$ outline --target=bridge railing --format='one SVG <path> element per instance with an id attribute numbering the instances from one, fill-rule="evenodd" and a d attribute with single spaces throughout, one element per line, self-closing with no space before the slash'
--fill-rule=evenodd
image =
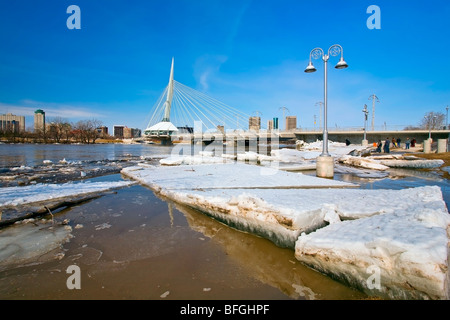
<path id="1" fill-rule="evenodd" d="M 304 133 L 313 133 L 322 134 L 323 132 L 322 128 L 305 128 L 302 127 L 289 130 L 267 130 L 263 129 L 259 131 L 251 130 L 230 130 L 224 133 L 220 131 L 209 131 L 194 133 L 184 133 L 176 134 L 175 136 L 186 140 L 193 139 L 203 139 L 223 137 L 236 138 L 264 137 L 277 136 L 286 138 L 289 137 L 295 138 L 295 134 Z M 372 131 L 370 127 L 366 129 L 366 133 L 387 132 L 419 132 L 428 133 L 428 129 L 409 127 L 405 125 L 392 125 L 390 126 L 380 126 L 376 127 Z M 357 126 L 351 126 L 341 127 L 328 127 L 328 132 L 359 132 L 363 134 L 365 128 Z M 450 130 L 444 127 L 443 127 L 438 129 L 431 129 L 431 132 L 448 131 Z"/>
<path id="2" fill-rule="evenodd" d="M 395 131 L 428 131 L 428 128 L 422 128 L 414 127 L 410 125 L 384 125 L 380 126 L 375 126 L 373 131 L 370 125 L 366 128 L 366 132 L 372 132 Z M 355 131 L 359 131 L 364 132 L 364 126 L 340 126 L 334 125 L 336 126 L 328 126 L 328 131 L 341 132 Z M 294 129 L 294 132 L 316 132 L 321 133 L 324 128 L 316 126 L 317 127 L 302 127 Z M 444 127 L 438 128 L 431 128 L 432 131 L 441 130 L 448 130 L 448 128 Z"/>

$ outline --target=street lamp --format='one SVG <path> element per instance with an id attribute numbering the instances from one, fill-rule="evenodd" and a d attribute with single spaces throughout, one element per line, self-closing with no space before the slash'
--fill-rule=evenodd
<path id="1" fill-rule="evenodd" d="M 432 122 L 434 127 L 435 118 L 436 120 L 437 116 L 433 116 L 429 115 L 428 116 L 424 116 L 424 118 L 425 118 L 428 125 L 429 132 L 429 136 L 428 139 L 431 139 L 431 128 Z"/>
<path id="2" fill-rule="evenodd" d="M 448 113 L 449 107 L 447 104 L 446 111 L 446 128 L 448 131 Z"/>
<path id="3" fill-rule="evenodd" d="M 323 103 L 324 102 L 320 101 L 315 104 L 317 106 L 318 104 L 319 108 L 319 129 L 321 128 L 322 120 L 322 109 Z"/>
<path id="4" fill-rule="evenodd" d="M 368 113 L 367 106 L 365 103 L 364 108 L 362 111 L 363 112 L 365 116 L 364 125 L 364 138 L 362 144 L 363 146 L 367 146 L 368 144 L 368 142 L 366 138 L 366 129 L 368 117 Z"/>
<path id="5" fill-rule="evenodd" d="M 326 177 L 331 178 L 334 174 L 334 165 L 333 160 L 328 151 L 328 140 L 327 117 L 327 63 L 330 56 L 336 56 L 341 55 L 340 60 L 335 67 L 337 69 L 344 69 L 348 67 L 348 65 L 345 61 L 343 57 L 343 48 L 339 44 L 335 44 L 330 47 L 327 54 L 320 48 L 315 48 L 310 52 L 310 56 L 309 63 L 305 70 L 306 73 L 313 73 L 317 70 L 312 63 L 312 59 L 318 59 L 322 57 L 322 59 L 324 62 L 324 115 L 323 138 L 323 150 L 321 155 L 317 158 L 316 169 L 316 175 L 322 177 Z"/>

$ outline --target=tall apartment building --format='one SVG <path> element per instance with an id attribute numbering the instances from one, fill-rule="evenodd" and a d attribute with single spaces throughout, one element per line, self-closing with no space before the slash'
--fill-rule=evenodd
<path id="1" fill-rule="evenodd" d="M 114 125 L 113 128 L 113 134 L 116 139 L 123 139 L 124 137 L 124 130 L 125 126 L 121 125 Z"/>
<path id="2" fill-rule="evenodd" d="M 275 129 L 273 127 L 273 120 L 268 120 L 267 123 L 267 130 L 271 131 L 271 130 Z"/>
<path id="3" fill-rule="evenodd" d="M 279 128 L 278 119 L 279 118 L 275 117 L 273 119 L 273 128 L 274 130 L 278 130 Z"/>
<path id="4" fill-rule="evenodd" d="M 290 130 L 298 128 L 297 127 L 297 117 L 295 116 L 286 116 L 286 127 L 285 125 L 286 130 Z"/>
<path id="5" fill-rule="evenodd" d="M 25 130 L 25 117 L 23 116 L 18 116 L 11 114 L 13 113 L 7 113 L 9 114 L 4 114 L 0 115 L 0 132 L 13 132 L 17 133 L 26 131 Z"/>
<path id="6" fill-rule="evenodd" d="M 140 137 L 141 135 L 141 130 L 136 128 L 132 128 L 124 127 L 123 130 L 123 138 L 127 139 L 136 138 Z"/>
<path id="7" fill-rule="evenodd" d="M 261 127 L 261 118 L 259 117 L 250 117 L 249 120 L 249 130 L 252 130 L 259 131 Z"/>
<path id="8" fill-rule="evenodd" d="M 108 135 L 108 127 L 104 126 L 99 126 L 101 127 L 96 128 L 97 131 L 101 137 L 104 137 Z"/>
<path id="9" fill-rule="evenodd" d="M 46 126 L 45 117 L 45 112 L 41 109 L 39 109 L 35 111 L 34 118 L 34 131 L 37 132 L 45 132 L 45 124 Z"/>

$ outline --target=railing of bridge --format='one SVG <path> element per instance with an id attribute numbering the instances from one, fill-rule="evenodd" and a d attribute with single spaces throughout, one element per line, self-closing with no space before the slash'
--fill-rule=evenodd
<path id="1" fill-rule="evenodd" d="M 288 130 L 270 130 L 262 129 L 258 131 L 250 130 L 227 130 L 225 134 L 230 136 L 237 135 L 250 135 L 273 134 L 277 135 L 282 134 L 307 133 L 315 132 L 322 135 L 323 131 L 321 128 L 307 128 L 301 127 L 297 128 Z M 407 131 L 418 132 L 428 132 L 428 129 L 413 127 L 405 125 L 393 125 L 389 126 L 383 126 L 375 127 L 373 131 L 370 129 L 366 129 L 366 132 L 370 133 L 379 132 L 403 132 Z M 357 126 L 350 126 L 342 127 L 338 126 L 336 127 L 329 127 L 328 130 L 330 132 L 364 132 L 364 128 Z M 202 135 L 212 135 L 223 134 L 225 133 L 215 130 L 208 130 L 201 133 L 196 133 Z M 431 129 L 432 132 L 450 130 L 445 127 L 439 127 L 441 128 Z M 176 135 L 191 135 L 193 134 L 182 132 L 184 133 L 179 133 Z"/>
<path id="2" fill-rule="evenodd" d="M 409 125 L 385 125 L 381 126 L 375 126 L 373 131 L 371 128 L 366 128 L 366 132 L 375 132 L 398 131 L 429 131 L 429 128 L 422 128 L 416 127 Z M 335 126 L 328 126 L 328 131 L 339 132 L 359 131 L 364 132 L 364 126 Z M 293 129 L 286 131 L 282 132 L 316 132 L 321 133 L 324 129 L 317 127 L 298 127 L 300 128 Z M 432 131 L 441 130 L 449 130 L 448 127 L 443 127 L 435 128 L 431 128 Z"/>

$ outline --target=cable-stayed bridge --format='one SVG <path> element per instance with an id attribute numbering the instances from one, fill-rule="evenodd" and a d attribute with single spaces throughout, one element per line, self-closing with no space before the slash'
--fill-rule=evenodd
<path id="1" fill-rule="evenodd" d="M 270 142 L 275 139 L 279 141 L 288 140 L 303 140 L 308 142 L 323 139 L 322 133 L 314 130 L 295 130 L 285 131 L 273 130 L 269 131 L 265 130 L 256 131 L 248 130 L 250 115 L 238 110 L 174 80 L 174 59 L 172 59 L 170 75 L 168 84 L 153 107 L 151 113 L 151 117 L 144 134 L 147 139 L 158 140 L 163 144 L 170 144 L 174 141 L 199 141 L 207 143 L 213 141 L 240 141 L 261 140 Z M 367 138 L 372 142 L 383 140 L 387 137 L 401 137 L 404 142 L 407 137 L 415 137 L 418 141 L 425 140 L 433 133 L 433 139 L 448 139 L 450 131 L 446 128 L 442 130 L 395 130 L 367 131 Z M 329 130 L 330 139 L 343 142 L 348 137 L 352 143 L 361 143 L 364 133 L 364 128 L 354 130 Z"/>
<path id="2" fill-rule="evenodd" d="M 191 135 L 195 133 L 205 132 L 226 134 L 230 132 L 243 131 L 248 125 L 248 120 L 250 116 L 243 112 L 227 105 L 179 82 L 174 79 L 174 59 L 172 59 L 172 63 L 169 82 L 165 89 L 152 109 L 150 120 L 144 132 L 146 137 L 167 142 L 175 137 Z"/>

